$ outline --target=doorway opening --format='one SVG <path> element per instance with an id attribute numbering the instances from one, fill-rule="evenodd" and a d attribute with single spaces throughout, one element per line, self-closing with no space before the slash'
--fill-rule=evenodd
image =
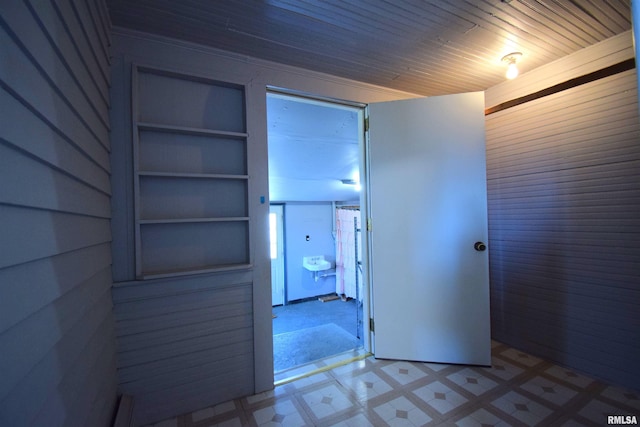
<path id="1" fill-rule="evenodd" d="M 286 378 L 288 372 L 299 374 L 301 369 L 315 370 L 329 358 L 354 357 L 366 345 L 368 328 L 363 319 L 368 318 L 368 295 L 362 259 L 361 207 L 364 198 L 359 176 L 364 176 L 364 106 L 309 98 L 271 90 L 267 95 L 267 111 L 269 166 L 269 179 L 272 268 L 272 288 L 274 359 L 276 378 Z"/>

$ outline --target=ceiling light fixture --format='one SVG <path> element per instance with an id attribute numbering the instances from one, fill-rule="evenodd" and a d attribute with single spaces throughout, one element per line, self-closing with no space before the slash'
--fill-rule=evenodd
<path id="1" fill-rule="evenodd" d="M 513 52 L 506 55 L 502 58 L 502 62 L 506 62 L 508 65 L 506 76 L 509 79 L 513 79 L 517 77 L 519 72 L 516 63 L 518 58 L 522 57 L 522 52 Z"/>

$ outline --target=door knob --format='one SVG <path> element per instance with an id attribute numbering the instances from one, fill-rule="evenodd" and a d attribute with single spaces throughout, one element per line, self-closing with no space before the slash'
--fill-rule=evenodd
<path id="1" fill-rule="evenodd" d="M 479 241 L 474 244 L 474 249 L 477 251 L 484 251 L 486 250 L 486 246 L 485 243 Z"/>

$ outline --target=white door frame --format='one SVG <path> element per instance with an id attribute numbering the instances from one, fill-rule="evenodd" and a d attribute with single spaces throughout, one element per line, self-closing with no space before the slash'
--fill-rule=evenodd
<path id="1" fill-rule="evenodd" d="M 367 161 L 367 144 L 365 132 L 365 111 L 367 104 L 303 93 L 293 90 L 282 88 L 269 87 L 266 93 L 272 93 L 295 97 L 312 102 L 325 103 L 332 104 L 336 106 L 349 107 L 356 109 L 358 116 L 359 167 L 360 181 L 361 186 L 360 197 L 362 249 L 363 311 L 363 338 L 363 347 L 365 351 L 372 352 L 372 339 L 369 320 L 371 316 L 372 299 L 371 286 L 369 279 L 369 265 L 370 255 L 369 240 L 366 226 L 368 223 L 367 218 L 369 218 L 368 196 Z M 285 301 L 286 299 L 286 285 L 285 287 Z"/>
<path id="2" fill-rule="evenodd" d="M 272 298 L 272 306 L 285 304 L 286 298 L 285 292 L 286 286 L 286 263 L 284 245 L 284 204 L 278 203 L 270 204 L 269 213 L 276 215 L 276 226 L 277 258 L 271 260 L 271 276 Z"/>

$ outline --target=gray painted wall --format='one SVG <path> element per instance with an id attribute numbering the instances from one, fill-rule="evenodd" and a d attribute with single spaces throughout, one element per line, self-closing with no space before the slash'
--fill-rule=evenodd
<path id="1" fill-rule="evenodd" d="M 134 60 L 230 80 L 236 79 L 251 86 L 248 95 L 255 142 L 249 158 L 249 169 L 256 181 L 266 183 L 265 86 L 270 85 L 365 103 L 411 97 L 406 94 L 168 40 L 119 34 L 111 95 L 116 100 L 111 121 L 115 155 L 110 156 L 109 119 L 109 61 L 110 25 L 103 1 L 64 0 L 53 2 L 0 2 L 0 110 L 0 177 L 0 349 L 0 425 L 109 425 L 116 401 L 115 349 L 111 299 L 111 212 L 114 235 L 114 299 L 120 340 L 120 389 L 138 393 L 140 412 L 150 419 L 195 409 L 242 393 L 267 389 L 272 385 L 270 342 L 270 297 L 266 223 L 268 199 L 263 209 L 255 204 L 267 185 L 257 184 L 249 190 L 255 216 L 251 249 L 255 263 L 253 271 L 171 280 L 133 282 L 131 175 L 126 159 L 131 127 L 128 106 L 127 61 Z M 623 210 L 609 211 L 617 221 L 610 228 L 603 216 L 587 220 L 598 236 L 576 247 L 532 229 L 542 244 L 531 248 L 538 259 L 528 271 L 532 257 L 524 251 L 532 238 L 518 237 L 523 244 L 507 246 L 501 239 L 496 224 L 510 224 L 495 204 L 508 198 L 501 196 L 491 204 L 493 323 L 495 338 L 603 378 L 637 387 L 638 336 L 638 253 L 637 156 L 638 144 L 627 145 L 615 133 L 609 140 L 614 150 L 627 150 L 625 155 L 613 161 L 607 144 L 590 146 L 589 153 L 605 151 L 609 169 L 611 182 L 620 197 L 608 194 L 601 207 L 622 206 Z M 633 56 L 628 34 L 506 84 L 486 92 L 489 106 Z M 628 73 L 598 84 L 606 97 L 634 102 Z M 503 161 L 491 154 L 490 198 L 504 190 Z M 250 359 L 229 357 L 215 367 L 206 354 L 224 349 L 231 356 L 249 340 L 254 350 Z M 546 156 L 565 159 L 569 176 L 578 177 L 574 154 Z M 188 373 L 181 358 L 165 363 L 179 351 L 188 359 L 203 356 Z M 508 136 L 509 127 L 493 120 L 487 126 Z M 110 205 L 110 159 L 114 172 L 113 209 Z M 152 412 L 171 399 L 175 403 L 164 413 Z M 239 383 L 230 391 L 220 388 L 221 380 Z M 144 349 L 147 345 L 170 357 L 161 359 Z M 607 177 L 590 174 L 598 186 L 606 185 Z M 561 97 L 560 105 L 568 107 L 567 98 L 577 99 L 574 92 Z M 489 134 L 489 148 L 499 146 L 495 135 Z M 567 140 L 561 132 L 551 137 L 557 143 Z M 192 327 L 203 316 L 202 330 Z M 546 172 L 539 176 L 544 183 L 551 179 Z M 606 123 L 603 130 L 623 129 Z M 566 217 L 554 216 L 564 228 Z M 201 392 L 214 389 L 214 395 L 201 396 Z M 637 141 L 636 129 L 626 132 Z M 568 203 L 573 199 L 565 194 L 560 198 Z M 521 115 L 508 123 L 520 123 Z"/>
<path id="2" fill-rule="evenodd" d="M 335 265 L 335 242 L 332 236 L 333 224 L 332 207 L 331 203 L 324 202 L 312 203 L 285 203 L 285 246 L 286 268 L 286 294 L 287 301 L 291 301 L 334 293 L 336 289 L 335 276 L 314 280 L 313 273 L 305 269 L 302 265 L 303 256 L 323 255 Z M 306 240 L 307 234 L 311 240 Z M 326 272 L 336 272 L 333 269 Z"/>
<path id="3" fill-rule="evenodd" d="M 109 65 L 110 23 L 104 1 L 66 1 L 52 2 L 0 2 L 0 190 L 0 369 L 0 425 L 107 426 L 111 423 L 116 402 L 115 340 L 111 297 L 109 119 Z"/>
<path id="4" fill-rule="evenodd" d="M 114 296 L 118 357 L 119 391 L 134 397 L 134 425 L 140 425 L 157 421 L 202 407 L 254 393 L 253 292 L 253 272 L 250 266 L 238 271 L 183 275 L 159 279 L 137 280 L 131 265 L 136 256 L 126 259 L 116 254 L 120 247 L 136 244 L 128 223 L 126 228 L 114 227 Z M 205 103 L 192 94 L 184 98 L 182 91 L 195 86 L 188 73 L 167 77 L 144 96 L 133 96 L 134 102 L 141 117 L 133 117 L 134 121 L 151 122 L 155 125 L 185 125 L 173 122 L 181 118 L 200 122 L 189 127 L 205 127 L 202 123 L 220 119 L 221 114 L 207 110 L 217 101 L 215 92 L 209 84 L 200 83 L 195 92 L 208 99 Z M 131 86 L 132 62 L 119 56 L 113 68 L 114 110 L 123 114 L 114 114 L 114 132 L 112 162 L 114 166 L 114 222 L 131 220 L 135 198 L 125 192 L 133 185 L 124 178 L 132 175 L 134 169 L 132 132 L 119 122 L 120 117 L 136 115 L 128 107 L 133 94 L 119 88 Z M 163 272 L 169 262 L 188 253 L 184 260 L 188 263 L 199 254 L 208 254 L 215 251 L 233 252 L 233 246 L 241 246 L 241 252 L 246 252 L 247 240 L 217 239 L 209 228 L 197 234 L 204 237 L 204 249 L 197 242 L 187 241 L 178 253 L 171 249 L 181 230 L 174 230 L 175 223 L 162 223 L 160 232 L 171 232 L 169 239 L 162 233 L 150 247 L 147 242 L 150 237 L 142 233 L 141 245 L 147 253 L 147 260 Z M 200 177 L 183 183 L 182 187 L 174 192 L 167 184 L 140 192 L 141 208 L 145 200 L 161 200 L 146 216 L 174 219 L 171 215 L 157 214 L 164 204 L 186 210 L 187 220 L 202 214 L 188 205 L 189 200 L 196 207 L 205 203 L 221 217 L 236 197 L 211 197 L 211 191 L 204 194 L 190 192 L 194 185 L 210 182 Z M 191 154 L 188 162 L 202 167 L 199 172 L 220 169 L 211 159 L 224 158 L 227 146 L 209 138 L 207 151 L 184 145 L 188 138 L 179 133 L 166 133 Z M 240 108 L 232 118 L 212 125 L 217 131 L 233 124 L 244 128 L 244 109 Z M 136 75 L 140 84 L 158 76 L 147 71 Z M 247 205 L 245 185 L 239 189 L 240 205 Z M 246 156 L 244 147 L 241 151 L 241 174 L 245 173 Z M 169 161 L 169 172 L 185 172 Z M 230 216 L 248 216 L 244 207 Z M 148 138 L 152 143 L 160 140 L 156 134 Z M 153 253 L 160 253 L 161 260 L 154 260 Z M 155 172 L 159 161 L 148 169 Z M 215 226 L 235 223 L 213 222 Z M 161 151 L 156 144 L 154 156 Z M 131 123 L 132 117 L 126 117 L 126 124 Z M 134 253 L 129 247 L 126 254 Z M 177 109 L 181 114 L 172 114 Z"/>
<path id="5" fill-rule="evenodd" d="M 273 388 L 272 318 L 268 226 L 268 166 L 266 112 L 266 90 L 268 85 L 289 88 L 323 96 L 349 99 L 362 102 L 407 98 L 407 94 L 222 52 L 183 42 L 115 29 L 114 35 L 111 97 L 113 218 L 113 296 L 118 344 L 118 369 L 119 391 L 133 395 L 135 424 L 141 425 L 235 398 Z M 135 280 L 134 212 L 131 105 L 131 63 L 245 86 L 247 101 L 248 210 L 249 214 L 251 266 L 241 271 L 203 274 L 163 279 Z M 332 221 L 329 208 L 327 222 Z"/>
<path id="6" fill-rule="evenodd" d="M 487 145 L 492 321 L 492 332 L 495 339 L 590 375 L 636 389 L 640 383 L 640 310 L 640 163 L 640 154 L 636 70 L 631 70 L 487 116 Z M 509 83 L 487 91 L 487 107 L 602 68 L 633 57 L 631 35 L 626 33 L 527 74 Z"/>

